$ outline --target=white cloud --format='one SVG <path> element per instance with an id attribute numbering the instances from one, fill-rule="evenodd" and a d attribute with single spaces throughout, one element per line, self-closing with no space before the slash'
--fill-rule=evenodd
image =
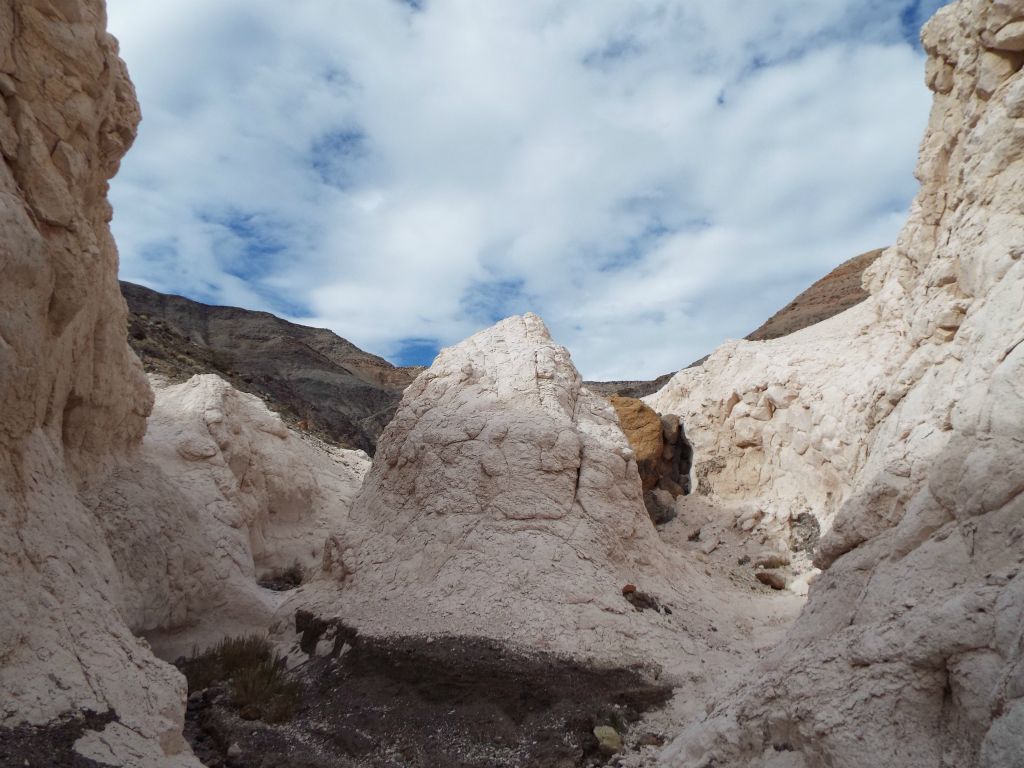
<path id="1" fill-rule="evenodd" d="M 923 57 L 905 38 L 915 4 L 892 0 L 663 0 L 643 4 L 596 0 L 425 0 L 421 12 L 398 0 L 176 0 L 108 0 L 111 23 L 137 86 L 145 118 L 138 139 L 111 188 L 124 277 L 205 300 L 269 310 L 331 328 L 368 350 L 394 356 L 406 340 L 427 338 L 448 345 L 505 314 L 533 309 L 544 317 L 588 378 L 640 378 L 675 369 L 708 352 L 727 336 L 743 335 L 839 261 L 894 240 L 916 186 L 911 173 L 930 99 L 923 85 Z"/>

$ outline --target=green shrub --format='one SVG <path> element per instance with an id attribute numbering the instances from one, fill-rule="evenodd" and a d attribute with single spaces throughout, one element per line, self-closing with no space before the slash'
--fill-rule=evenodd
<path id="1" fill-rule="evenodd" d="M 186 677 L 190 693 L 207 688 L 219 682 L 229 682 L 232 704 L 241 710 L 255 711 L 265 722 L 278 723 L 291 719 L 300 700 L 301 686 L 289 678 L 284 666 L 284 660 L 277 655 L 268 639 L 257 635 L 227 638 L 200 654 L 196 650 L 183 663 L 182 670 Z"/>
<path id="2" fill-rule="evenodd" d="M 260 719 L 270 723 L 278 723 L 288 721 L 293 717 L 300 699 L 301 687 L 297 682 L 289 679 L 280 659 L 276 658 L 258 665 L 239 670 L 231 680 L 231 702 L 239 709 L 251 708 L 259 712 Z"/>
<path id="3" fill-rule="evenodd" d="M 224 678 L 232 678 L 236 672 L 250 668 L 274 659 L 273 647 L 267 638 L 259 635 L 251 635 L 235 638 L 226 638 L 213 648 L 213 652 L 218 658 L 222 669 Z"/>

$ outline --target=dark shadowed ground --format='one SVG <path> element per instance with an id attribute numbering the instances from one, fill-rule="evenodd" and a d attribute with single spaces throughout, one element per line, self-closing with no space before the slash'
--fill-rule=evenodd
<path id="1" fill-rule="evenodd" d="M 279 726 L 244 720 L 231 703 L 227 688 L 215 685 L 190 698 L 186 733 L 197 754 L 207 765 L 240 768 L 428 767 L 473 768 L 508 766 L 567 768 L 607 763 L 592 732 L 596 725 L 611 725 L 622 733 L 646 710 L 665 703 L 672 689 L 651 679 L 651 672 L 637 669 L 601 669 L 545 654 L 521 654 L 484 639 L 440 638 L 365 639 L 341 629 L 329 655 L 317 657 L 299 669 L 303 700 L 293 721 Z M 304 645 L 311 650 L 328 626 L 314 621 L 305 625 Z"/>

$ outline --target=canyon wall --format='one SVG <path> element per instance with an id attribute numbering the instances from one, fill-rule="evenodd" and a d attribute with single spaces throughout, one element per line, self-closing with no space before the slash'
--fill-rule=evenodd
<path id="1" fill-rule="evenodd" d="M 108 594 L 118 572 L 97 521 L 79 500 L 79 490 L 101 479 L 108 467 L 140 441 L 153 399 L 140 366 L 125 342 L 126 307 L 117 287 L 117 254 L 108 227 L 107 183 L 134 137 L 140 113 L 115 41 L 106 32 L 105 8 L 99 0 L 54 3 L 34 0 L 15 0 L 0 7 L 0 197 L 0 398 L 5 405 L 0 418 L 0 684 L 0 724 L 49 721 L 67 712 L 116 710 L 121 721 L 108 726 L 106 736 L 120 744 L 125 759 L 192 763 L 181 732 L 185 683 L 171 667 L 158 661 L 133 637 Z"/>
<path id="2" fill-rule="evenodd" d="M 257 587 L 257 577 L 296 564 L 309 570 L 319 565 L 326 531 L 343 520 L 370 461 L 362 452 L 342 451 L 290 430 L 257 399 L 240 393 L 215 376 L 200 376 L 178 386 L 159 385 L 155 410 L 153 392 L 126 339 L 127 311 L 117 281 L 117 252 L 109 231 L 108 182 L 135 136 L 139 109 L 100 0 L 15 0 L 0 7 L 0 290 L 0 608 L 0 732 L 23 723 L 50 724 L 97 712 L 102 731 L 87 731 L 74 747 L 82 755 L 120 766 L 198 765 L 182 737 L 186 682 L 174 668 L 154 657 L 142 633 L 169 654 L 217 639 L 230 631 L 264 629 L 283 597 Z"/>
<path id="3" fill-rule="evenodd" d="M 657 409 L 683 415 L 704 465 L 697 476 L 709 496 L 751 500 L 786 518 L 802 508 L 817 514 L 826 529 L 815 560 L 825 570 L 813 585 L 808 606 L 788 636 L 745 686 L 721 694 L 707 719 L 690 727 L 662 757 L 670 765 L 755 766 L 1020 766 L 1024 751 L 1024 325 L 1024 171 L 1024 1 L 962 0 L 940 11 L 924 30 L 928 83 L 936 98 L 917 170 L 922 187 L 902 235 L 868 272 L 869 301 L 824 323 L 775 342 L 727 344 L 698 371 L 684 371 L 650 401 Z"/>

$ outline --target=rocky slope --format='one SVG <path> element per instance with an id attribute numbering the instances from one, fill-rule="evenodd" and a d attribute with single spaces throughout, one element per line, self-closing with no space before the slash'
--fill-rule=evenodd
<path id="1" fill-rule="evenodd" d="M 785 520 L 800 508 L 818 515 L 825 530 L 815 561 L 825 570 L 811 588 L 809 603 L 791 632 L 744 685 L 719 695 L 707 719 L 694 723 L 661 758 L 667 765 L 766 766 L 1019 766 L 1024 752 L 1024 407 L 1024 279 L 1020 160 L 1024 152 L 1019 123 L 1024 114 L 1024 4 L 1018 0 L 960 0 L 939 12 L 926 28 L 927 79 L 936 99 L 917 170 L 922 188 L 899 242 L 867 271 L 870 300 L 828 321 L 777 341 L 729 344 L 715 352 L 701 370 L 683 372 L 649 401 L 655 408 L 697 418 L 686 423 L 705 464 L 698 472 L 711 498 L 747 499 Z"/>
<path id="2" fill-rule="evenodd" d="M 837 315 L 867 299 L 869 294 L 862 284 L 865 271 L 881 256 L 885 249 L 878 249 L 858 256 L 845 262 L 815 283 L 745 338 L 749 341 L 761 341 L 782 337 Z"/>
<path id="3" fill-rule="evenodd" d="M 853 307 L 867 299 L 869 294 L 862 284 L 864 273 L 885 250 L 881 249 L 863 254 L 847 261 L 816 282 L 768 320 L 760 327 L 745 338 L 752 341 L 760 341 L 782 337 L 824 321 Z M 606 396 L 615 395 L 636 398 L 643 398 L 653 395 L 667 385 L 675 374 L 667 374 L 650 381 L 630 381 L 586 382 L 587 387 L 595 392 Z M 704 357 L 687 367 L 695 368 L 703 364 L 708 358 Z"/>
<path id="4" fill-rule="evenodd" d="M 124 281 L 120 286 L 129 308 L 129 342 L 148 372 L 157 373 L 172 381 L 182 381 L 196 374 L 215 373 L 238 389 L 258 395 L 290 422 L 340 445 L 373 453 L 379 435 L 393 415 L 402 391 L 422 368 L 397 368 L 381 358 L 365 352 L 328 330 L 296 325 L 266 313 L 231 307 L 210 306 L 178 296 L 164 294 Z"/>

